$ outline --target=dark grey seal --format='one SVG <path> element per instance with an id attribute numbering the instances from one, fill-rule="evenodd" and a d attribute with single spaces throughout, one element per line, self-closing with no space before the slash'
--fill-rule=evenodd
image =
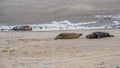
<path id="1" fill-rule="evenodd" d="M 55 39 L 78 39 L 81 35 L 82 37 L 82 33 L 61 33 L 58 35 L 57 36 Z"/>
<path id="2" fill-rule="evenodd" d="M 86 35 L 86 38 L 93 39 L 101 38 L 110 37 L 114 37 L 114 35 L 111 35 L 107 32 L 101 32 L 97 31 L 99 32 L 94 32 L 90 34 Z"/>

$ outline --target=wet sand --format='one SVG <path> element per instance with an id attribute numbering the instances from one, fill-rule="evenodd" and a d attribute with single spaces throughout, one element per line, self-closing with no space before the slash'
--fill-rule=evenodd
<path id="1" fill-rule="evenodd" d="M 0 32 L 0 39 L 1 37 L 0 46 L 0 68 L 115 68 L 120 67 L 120 30 L 118 29 L 115 30 L 88 30 L 70 31 L 58 31 L 40 32 Z M 55 36 L 62 32 L 72 32 L 83 33 L 83 37 L 82 35 L 79 39 L 59 40 L 54 40 Z M 115 37 L 112 37 L 100 39 L 87 39 L 86 40 L 85 35 L 95 31 L 105 31 L 110 33 L 111 34 L 115 35 Z M 15 51 L 11 52 L 2 52 L 2 49 L 6 48 L 4 47 L 9 47 L 15 49 Z"/>

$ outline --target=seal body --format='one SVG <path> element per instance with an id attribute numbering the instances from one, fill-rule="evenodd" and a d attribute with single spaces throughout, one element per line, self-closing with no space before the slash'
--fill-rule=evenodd
<path id="1" fill-rule="evenodd" d="M 93 39 L 97 38 L 95 39 L 99 38 L 112 37 L 114 37 L 114 35 L 111 35 L 107 32 L 101 32 L 97 31 L 99 32 L 94 32 L 85 36 L 87 37 L 86 38 Z"/>
<path id="2" fill-rule="evenodd" d="M 59 33 L 61 34 L 57 35 L 55 39 L 78 39 L 81 35 L 82 37 L 82 33 Z"/>
<path id="3" fill-rule="evenodd" d="M 32 27 L 25 25 L 27 26 L 16 26 L 12 28 L 12 30 L 17 31 L 32 31 Z"/>

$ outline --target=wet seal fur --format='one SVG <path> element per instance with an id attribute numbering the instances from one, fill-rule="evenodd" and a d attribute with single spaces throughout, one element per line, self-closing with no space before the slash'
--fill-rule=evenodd
<path id="1" fill-rule="evenodd" d="M 90 34 L 86 35 L 86 38 L 93 39 L 103 38 L 108 37 L 114 37 L 114 35 L 111 35 L 107 32 L 102 32 L 96 31 L 98 32 L 94 32 Z"/>
<path id="2" fill-rule="evenodd" d="M 55 40 L 58 39 L 78 39 L 81 35 L 82 37 L 82 33 L 61 33 L 58 35 L 57 36 L 55 39 Z"/>
<path id="3" fill-rule="evenodd" d="M 24 26 L 16 26 L 12 28 L 12 30 L 17 31 L 32 31 L 32 27 L 31 27 L 27 25 L 22 25 Z"/>

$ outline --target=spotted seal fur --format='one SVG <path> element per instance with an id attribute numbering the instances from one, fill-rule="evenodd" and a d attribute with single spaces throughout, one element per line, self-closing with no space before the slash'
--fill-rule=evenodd
<path id="1" fill-rule="evenodd" d="M 90 34 L 86 35 L 86 38 L 93 39 L 101 38 L 110 37 L 114 37 L 114 35 L 111 35 L 107 32 L 102 32 L 96 31 L 98 32 L 94 32 Z"/>
<path id="2" fill-rule="evenodd" d="M 78 39 L 81 35 L 82 37 L 82 33 L 59 33 L 61 34 L 57 35 L 55 39 Z"/>

